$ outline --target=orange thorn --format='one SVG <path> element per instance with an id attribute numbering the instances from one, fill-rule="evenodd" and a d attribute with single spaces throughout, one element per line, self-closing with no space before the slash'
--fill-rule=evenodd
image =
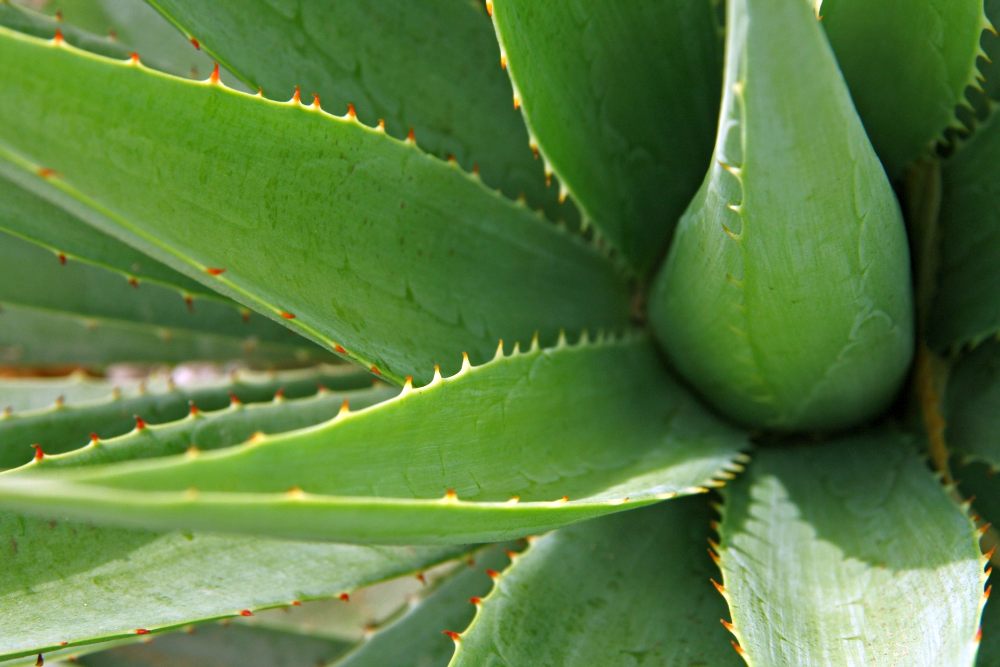
<path id="1" fill-rule="evenodd" d="M 56 175 L 55 170 L 47 167 L 40 167 L 36 173 L 41 177 L 46 179 Z"/>
<path id="2" fill-rule="evenodd" d="M 64 37 L 62 32 L 60 28 L 56 28 L 55 34 L 53 38 L 53 42 L 58 45 L 62 44 L 64 41 Z"/>
<path id="3" fill-rule="evenodd" d="M 480 169 L 478 163 L 474 163 L 472 167 L 472 173 L 478 176 L 480 173 Z"/>
<path id="4" fill-rule="evenodd" d="M 984 554 L 987 560 L 992 560 L 992 559 L 994 555 L 997 550 L 997 546 L 995 545 Z"/>
<path id="5" fill-rule="evenodd" d="M 55 20 L 59 22 L 63 21 L 63 14 L 61 10 L 57 10 L 54 15 Z"/>
<path id="6" fill-rule="evenodd" d="M 334 348 L 334 349 L 337 353 L 342 354 L 346 354 L 346 350 L 340 345 L 335 343 Z"/>
<path id="7" fill-rule="evenodd" d="M 455 642 L 457 643 L 460 642 L 461 638 L 459 633 L 449 630 L 443 630 L 442 633 L 447 636 Z"/>
<path id="8" fill-rule="evenodd" d="M 486 569 L 485 572 L 490 578 L 495 580 L 496 579 L 500 576 L 499 572 L 493 569 Z"/>
<path id="9" fill-rule="evenodd" d="M 36 443 L 31 445 L 35 452 L 33 460 L 36 462 L 39 462 L 44 459 L 45 455 L 44 451 L 42 449 L 41 445 Z"/>
<path id="10" fill-rule="evenodd" d="M 190 43 L 198 50 L 202 49 L 201 48 L 200 43 L 198 39 L 192 36 L 191 38 L 190 36 Z"/>
<path id="11" fill-rule="evenodd" d="M 285 395 L 285 391 L 284 387 L 279 387 L 275 392 L 273 399 L 278 400 L 284 399 Z"/>
<path id="12" fill-rule="evenodd" d="M 521 102 L 519 97 L 515 95 L 513 98 L 513 108 L 516 110 L 520 108 Z"/>
<path id="13" fill-rule="evenodd" d="M 731 640 L 731 644 L 736 652 L 742 657 L 745 656 L 745 651 L 735 640 Z"/>
<path id="14" fill-rule="evenodd" d="M 721 584 L 716 581 L 712 578 L 710 578 L 710 581 L 715 588 L 721 595 L 725 596 L 725 587 Z"/>
<path id="15" fill-rule="evenodd" d="M 58 253 L 58 259 L 61 265 L 66 265 L 67 261 L 66 255 L 62 252 Z"/>
<path id="16" fill-rule="evenodd" d="M 209 83 L 213 85 L 218 85 L 220 82 L 220 69 L 218 63 L 214 63 L 213 69 L 210 75 L 209 79 Z"/>
<path id="17" fill-rule="evenodd" d="M 976 635 L 975 633 L 974 639 L 975 643 L 980 643 L 982 639 L 982 627 L 980 626 L 977 630 Z"/>
<path id="18" fill-rule="evenodd" d="M 139 283 L 138 279 L 133 276 L 128 278 L 128 284 L 134 288 L 138 288 L 139 287 Z"/>
<path id="19" fill-rule="evenodd" d="M 338 599 L 344 602 L 349 602 L 350 598 L 349 594 L 345 592 L 346 593 L 341 593 L 338 597 Z"/>
<path id="20" fill-rule="evenodd" d="M 136 52 L 131 52 L 129 56 L 129 60 L 131 64 L 136 65 L 140 64 L 140 55 Z"/>
<path id="21" fill-rule="evenodd" d="M 147 629 L 143 628 L 139 628 L 135 630 L 135 634 L 140 635 L 147 635 L 151 632 Z"/>
<path id="22" fill-rule="evenodd" d="M 253 612 L 248 609 L 244 609 L 239 612 L 241 616 L 246 617 L 253 616 Z"/>
<path id="23" fill-rule="evenodd" d="M 100 439 L 98 434 L 94 432 L 89 433 L 89 438 L 91 442 L 96 444 Z"/>
<path id="24" fill-rule="evenodd" d="M 194 303 L 192 295 L 184 295 L 183 299 L 189 311 L 192 312 L 194 311 Z"/>
<path id="25" fill-rule="evenodd" d="M 474 605 L 478 605 L 482 602 L 481 598 L 477 596 L 474 596 L 469 598 L 469 602 Z"/>
<path id="26" fill-rule="evenodd" d="M 411 127 L 409 130 L 408 135 L 407 133 L 406 141 L 410 143 L 414 143 L 416 142 L 414 129 Z"/>
<path id="27" fill-rule="evenodd" d="M 988 599 L 990 597 L 992 588 L 992 584 L 991 584 L 986 587 L 986 588 L 983 595 L 984 599 Z"/>
<path id="28" fill-rule="evenodd" d="M 501 69 L 506 70 L 507 68 L 507 59 L 505 54 L 501 54 L 500 59 L 500 65 Z"/>
<path id="29" fill-rule="evenodd" d="M 35 667 L 43 667 L 45 663 L 43 655 L 40 652 L 37 656 L 35 663 L 34 662 Z"/>
<path id="30" fill-rule="evenodd" d="M 355 107 L 352 103 L 348 103 L 347 108 L 347 116 L 351 119 L 356 119 L 357 116 Z"/>
<path id="31" fill-rule="evenodd" d="M 452 501 L 457 501 L 458 497 L 456 491 L 450 488 L 446 490 L 446 491 L 444 496 L 445 500 Z"/>
<path id="32" fill-rule="evenodd" d="M 294 600 L 290 602 L 291 606 L 301 606 L 302 602 L 299 600 Z"/>
<path id="33" fill-rule="evenodd" d="M 488 16 L 492 17 L 493 15 L 493 4 L 492 0 L 486 0 L 485 5 L 485 6 Z"/>
<path id="34" fill-rule="evenodd" d="M 371 372 L 376 375 L 381 376 L 382 374 L 380 370 L 377 366 L 373 365 L 369 368 Z"/>
<path id="35" fill-rule="evenodd" d="M 256 96 L 261 97 L 263 97 L 263 91 L 262 87 L 258 86 L 256 93 Z"/>
<path id="36" fill-rule="evenodd" d="M 218 276 L 224 273 L 227 270 L 224 268 L 219 268 L 207 267 L 205 270 L 206 273 L 213 276 Z"/>
<path id="37" fill-rule="evenodd" d="M 427 580 L 424 572 L 418 572 L 415 576 L 418 581 L 423 585 L 427 585 Z"/>
<path id="38" fill-rule="evenodd" d="M 238 396 L 235 393 L 231 392 L 229 393 L 230 403 L 232 405 L 240 405 L 242 402 Z"/>
<path id="39" fill-rule="evenodd" d="M 146 428 L 146 422 L 138 415 L 134 415 L 135 423 L 135 430 L 142 430 Z"/>
<path id="40" fill-rule="evenodd" d="M 300 86 L 296 85 L 294 89 L 293 95 L 291 101 L 294 104 L 301 104 L 301 93 Z"/>
<path id="41" fill-rule="evenodd" d="M 980 535 L 984 534 L 989 530 L 992 525 L 990 522 L 986 522 L 978 528 Z"/>
<path id="42" fill-rule="evenodd" d="M 189 400 L 189 416 L 197 416 L 200 412 L 198 407 L 193 400 Z"/>
<path id="43" fill-rule="evenodd" d="M 727 621 L 724 619 L 720 618 L 720 621 L 724 628 L 731 633 L 734 633 L 734 627 L 732 623 Z"/>
<path id="44" fill-rule="evenodd" d="M 280 311 L 280 316 L 285 319 L 291 320 L 296 318 L 297 317 L 293 314 L 289 312 L 285 311 Z"/>
<path id="45" fill-rule="evenodd" d="M 569 497 L 565 495 L 559 499 L 561 503 L 562 502 L 567 502 L 569 501 Z"/>
<path id="46" fill-rule="evenodd" d="M 721 560 L 719 556 L 711 549 L 706 549 L 709 555 L 712 560 L 717 566 L 721 566 Z"/>
<path id="47" fill-rule="evenodd" d="M 519 555 L 518 553 L 510 549 L 505 549 L 505 554 L 511 561 Z"/>
<path id="48" fill-rule="evenodd" d="M 379 118 L 377 124 L 377 128 L 381 131 L 385 132 L 385 120 L 381 118 Z"/>

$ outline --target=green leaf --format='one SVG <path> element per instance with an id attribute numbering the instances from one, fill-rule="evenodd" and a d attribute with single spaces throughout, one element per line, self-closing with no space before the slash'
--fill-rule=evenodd
<path id="1" fill-rule="evenodd" d="M 509 563 L 508 557 L 500 547 L 493 547 L 483 552 L 471 566 L 447 577 L 423 598 L 408 606 L 403 613 L 386 624 L 353 650 L 334 662 L 330 667 L 383 667 L 389 665 L 412 665 L 418 667 L 446 666 L 453 653 L 453 642 L 442 632 L 450 628 L 462 628 L 468 625 L 475 613 L 474 600 L 485 596 L 493 585 L 487 571 L 499 571 Z"/>
<path id="2" fill-rule="evenodd" d="M 58 400 L 74 402 L 80 402 L 110 398 L 115 392 L 117 384 L 103 378 L 93 377 L 78 371 L 62 376 L 0 378 L 0 404 L 5 413 L 10 413 L 49 407 Z M 133 393 L 139 382 L 124 382 L 117 386 L 119 391 Z"/>
<path id="3" fill-rule="evenodd" d="M 75 404 L 62 401 L 43 409 L 0 416 L 0 469 L 29 462 L 33 453 L 29 446 L 37 443 L 47 455 L 74 450 L 71 454 L 50 458 L 53 465 L 73 465 L 182 453 L 192 445 L 205 450 L 243 442 L 257 431 L 273 433 L 314 424 L 333 418 L 345 399 L 361 407 L 392 396 L 396 390 L 383 387 L 345 393 L 320 392 L 313 400 L 287 400 L 316 394 L 318 386 L 341 391 L 371 386 L 369 374 L 346 367 L 341 369 L 329 368 L 236 378 L 232 381 L 185 388 L 169 387 L 159 391 L 145 391 L 132 396 L 111 395 L 93 402 Z M 146 424 L 172 423 L 135 428 L 137 415 Z M 272 401 L 265 406 L 243 406 L 243 402 Z M 197 406 L 198 412 L 191 412 L 189 404 Z M 92 441 L 95 435 L 102 439 L 96 444 Z"/>
<path id="4" fill-rule="evenodd" d="M 219 297 L 215 292 L 88 225 L 71 214 L 0 175 L 0 230 L 46 248 L 62 261 L 78 260 L 111 269 L 144 282 L 148 281 L 172 287 L 184 293 L 193 295 Z"/>
<path id="5" fill-rule="evenodd" d="M 944 401 L 944 413 L 946 424 L 945 437 L 950 449 L 956 454 L 967 460 L 981 461 L 995 467 L 1000 467 L 1000 341 L 989 341 L 959 358 L 950 369 Z"/>
<path id="6" fill-rule="evenodd" d="M 597 3 L 582 0 L 492 0 L 494 23 L 514 87 L 515 105 L 521 104 L 527 126 L 547 164 L 579 206 L 586 222 L 591 220 L 610 244 L 641 272 L 648 270 L 665 250 L 672 228 L 697 188 L 710 157 L 714 124 L 718 111 L 722 49 L 710 3 L 673 0 L 666 2 Z"/>
<path id="7" fill-rule="evenodd" d="M 1000 163 L 1000 114 L 995 113 L 944 163 L 942 174 L 942 200 L 938 234 L 940 239 L 939 282 L 929 321 L 928 338 L 930 344 L 940 350 L 976 343 L 1000 331 L 1000 301 L 995 297 L 1000 291 L 1000 208 L 996 204 L 1000 195 L 1000 180 L 997 168 Z"/>
<path id="8" fill-rule="evenodd" d="M 69 23 L 63 23 L 55 18 L 6 1 L 0 0 L 0 24 L 17 31 L 47 39 L 52 38 L 58 29 L 67 41 L 77 47 L 99 54 L 117 58 L 128 58 L 130 48 L 113 39 L 102 31 L 98 34 Z"/>
<path id="9" fill-rule="evenodd" d="M 722 490 L 725 501 L 718 553 L 735 635 L 750 664 L 829 665 L 853 664 L 968 665 L 974 661 L 985 579 L 975 526 L 924 465 L 910 440 L 890 432 L 875 432 L 822 443 L 760 448 L 746 474 Z"/>
<path id="10" fill-rule="evenodd" d="M 907 0 L 891 0 L 874 3 L 863 0 L 822 0 L 819 10 L 825 30 L 871 141 L 891 177 L 898 177 L 908 163 L 930 151 L 949 125 L 958 127 L 955 112 L 956 106 L 969 104 L 965 99 L 966 87 L 978 84 L 977 56 L 984 55 L 980 45 L 980 37 L 989 24 L 984 13 L 983 0 L 927 0 L 915 3 Z"/>
<path id="11" fill-rule="evenodd" d="M 553 216 L 562 217 L 573 211 L 557 210 L 555 189 L 547 189 L 541 163 L 533 158 L 524 124 L 510 103 L 512 87 L 500 68 L 498 46 L 481 0 L 368 0 L 349 2 L 308 1 L 296 7 L 278 8 L 265 0 L 222 0 L 209 3 L 172 0 L 150 0 L 153 6 L 254 89 L 261 87 L 267 97 L 285 100 L 298 85 L 306 99 L 318 93 L 326 109 L 341 113 L 352 103 L 361 122 L 373 126 L 382 118 L 390 135 L 403 139 L 413 127 L 420 147 L 444 159 L 452 154 L 467 171 L 477 164 L 484 182 L 515 198 L 523 193 L 534 206 L 546 205 Z"/>
<path id="12" fill-rule="evenodd" d="M 159 534 L 136 530 L 103 529 L 77 523 L 35 520 L 4 513 L 0 518 L 4 567 L 0 569 L 0 658 L 10 658 L 82 644 L 136 636 L 138 630 L 159 631 L 210 620 L 311 599 L 330 597 L 385 579 L 417 571 L 463 553 L 460 548 L 369 547 L 270 540 L 257 537 L 224 537 L 196 534 Z"/>
<path id="13" fill-rule="evenodd" d="M 496 588 L 483 600 L 475 619 L 457 643 L 452 665 L 516 665 L 539 664 L 582 665 L 741 665 L 718 621 L 726 606 L 710 583 L 714 568 L 704 550 L 710 518 L 706 500 L 690 498 L 580 524 L 538 538 L 497 580 Z"/>
<path id="14" fill-rule="evenodd" d="M 669 358 L 684 377 L 724 413 L 746 424 L 784 430 L 840 429 L 874 417 L 886 409 L 904 381 L 913 352 L 913 302 L 907 236 L 896 198 L 861 124 L 821 28 L 806 1 L 734 0 L 728 3 L 727 61 L 721 117 L 714 158 L 699 192 L 680 221 L 668 255 L 649 298 L 650 321 Z"/>
<path id="15" fill-rule="evenodd" d="M 330 359 L 327 353 L 305 342 L 300 346 L 187 330 L 175 330 L 156 325 L 105 319 L 0 302 L 0 363 L 30 365 L 102 365 L 121 362 L 135 362 L 178 363 L 198 360 L 217 361 L 240 360 L 263 365 L 316 363 Z"/>
<path id="16" fill-rule="evenodd" d="M 192 634 L 181 632 L 168 634 L 148 643 L 126 646 L 90 655 L 75 662 L 86 667 L 235 667 L 306 667 L 325 664 L 349 648 L 349 643 L 330 638 L 244 625 L 236 623 L 225 626 L 216 624 L 198 626 Z"/>
<path id="17" fill-rule="evenodd" d="M 698 491 L 724 476 L 748 445 L 744 436 L 711 416 L 664 373 L 652 344 L 643 337 L 515 353 L 417 389 L 406 388 L 397 398 L 313 428 L 253 439 L 244 446 L 201 454 L 46 473 L 43 459 L 36 474 L 5 474 L 0 482 L 0 505 L 46 516 L 55 513 L 125 525 L 246 532 L 263 535 L 358 542 L 443 543 L 504 540 Z"/>
<path id="18" fill-rule="evenodd" d="M 337 118 L 294 102 L 280 103 L 245 95 L 210 83 L 185 81 L 0 29 L 0 115 L 0 157 L 15 168 L 53 169 L 46 182 L 101 213 L 88 222 L 300 332 L 329 349 L 345 348 L 348 356 L 400 383 L 406 375 L 428 380 L 435 360 L 453 371 L 463 349 L 478 361 L 487 357 L 500 338 L 527 341 L 536 329 L 549 341 L 560 329 L 621 328 L 628 320 L 626 284 L 612 264 L 592 247 L 485 188 L 475 177 L 349 118 Z M 205 123 L 211 118 L 226 118 L 227 123 Z M 226 269 L 215 277 L 205 272 Z"/>
<path id="19" fill-rule="evenodd" d="M 56 254 L 36 245 L 0 232 L 0 302 L 100 319 L 149 324 L 175 331 L 202 332 L 228 336 L 242 340 L 249 339 L 305 347 L 309 344 L 287 329 L 261 317 L 255 317 L 229 301 L 206 300 L 156 285 L 144 285 L 123 275 L 103 268 L 76 262 L 62 264 Z"/>

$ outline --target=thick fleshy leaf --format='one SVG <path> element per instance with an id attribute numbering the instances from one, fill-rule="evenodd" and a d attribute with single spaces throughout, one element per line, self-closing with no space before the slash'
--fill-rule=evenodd
<path id="1" fill-rule="evenodd" d="M 171 386 L 158 390 L 135 392 L 131 395 L 113 394 L 94 401 L 78 403 L 61 400 L 42 409 L 4 414 L 0 419 L 0 469 L 28 462 L 34 453 L 30 446 L 36 444 L 48 455 L 77 450 L 72 455 L 51 458 L 52 464 L 71 465 L 182 453 L 191 446 L 208 449 L 242 442 L 258 431 L 273 433 L 314 424 L 333 418 L 344 400 L 351 400 L 361 407 L 392 396 L 397 390 L 385 387 L 342 393 L 347 390 L 371 387 L 370 376 L 362 371 L 345 366 L 320 369 L 235 377 L 232 381 L 182 388 Z M 337 392 L 323 391 L 310 401 L 287 400 L 316 394 L 320 386 Z M 266 407 L 244 407 L 243 403 L 269 401 Z M 136 428 L 137 418 L 142 420 L 142 428 Z"/>
<path id="2" fill-rule="evenodd" d="M 679 223 L 667 257 L 649 297 L 649 319 L 668 357 L 685 378 L 725 414 L 750 425 L 792 431 L 846 428 L 881 414 L 895 397 L 906 376 L 914 348 L 911 268 L 906 232 L 898 202 L 859 119 L 826 38 L 806 0 L 732 0 L 727 3 L 727 57 L 721 115 L 713 160 L 701 188 Z"/>
<path id="3" fill-rule="evenodd" d="M 61 261 L 83 261 L 114 270 L 143 282 L 149 281 L 173 287 L 182 292 L 193 295 L 218 297 L 216 293 L 206 287 L 88 225 L 68 212 L 0 175 L 0 230 L 48 249 Z"/>
<path id="4" fill-rule="evenodd" d="M 390 135 L 403 139 L 413 127 L 422 148 L 443 158 L 453 155 L 466 170 L 478 164 L 484 183 L 499 188 L 512 198 L 524 194 L 533 205 L 546 205 L 554 216 L 566 215 L 556 209 L 556 190 L 546 187 L 541 163 L 534 159 L 522 120 L 510 104 L 511 86 L 499 65 L 499 49 L 481 0 L 356 0 L 350 3 L 309 0 L 280 10 L 265 0 L 218 0 L 211 3 L 155 0 L 150 3 L 252 88 L 262 87 L 265 97 L 285 99 L 296 85 L 307 95 L 319 94 L 326 108 L 340 113 L 351 103 L 362 122 L 374 126 L 382 118 Z"/>
<path id="5" fill-rule="evenodd" d="M 73 45 L 86 50 L 111 57 L 124 58 L 128 57 L 130 49 L 102 30 L 98 32 L 89 31 L 72 23 L 64 23 L 56 18 L 3 0 L 0 4 L 0 24 L 17 31 L 39 37 L 50 38 L 54 35 L 57 29 L 61 31 L 64 38 Z"/>
<path id="6" fill-rule="evenodd" d="M 760 448 L 746 474 L 726 487 L 718 553 L 735 636 L 751 665 L 903 664 L 916 666 L 971 665 L 975 657 L 985 578 L 975 525 L 928 470 L 910 440 L 890 432 L 874 432 L 822 443 Z"/>
<path id="7" fill-rule="evenodd" d="M 224 537 L 196 534 L 158 534 L 135 530 L 104 529 L 76 523 L 37 520 L 5 513 L 0 516 L 0 533 L 4 536 L 0 582 L 0 658 L 26 655 L 70 646 L 154 632 L 201 621 L 227 617 L 316 598 L 331 597 L 371 583 L 423 569 L 464 552 L 460 548 L 369 547 L 270 540 L 257 537 Z"/>
<path id="8" fill-rule="evenodd" d="M 1000 341 L 993 340 L 983 344 L 958 359 L 950 369 L 944 401 L 944 413 L 946 424 L 945 437 L 950 449 L 960 457 L 985 463 L 1000 469 Z"/>
<path id="9" fill-rule="evenodd" d="M 978 76 L 977 57 L 981 55 L 980 37 L 989 24 L 984 13 L 983 0 L 927 0 L 915 3 L 904 0 L 892 0 L 873 3 L 866 0 L 820 0 L 819 14 L 866 130 L 890 177 L 899 176 L 907 164 L 928 151 L 949 125 L 957 126 L 955 108 L 965 102 L 966 87 L 975 85 Z"/>
<path id="10" fill-rule="evenodd" d="M 486 573 L 499 571 L 507 566 L 514 552 L 504 553 L 503 548 L 493 547 L 480 554 L 471 567 L 461 569 L 445 579 L 421 599 L 408 606 L 403 613 L 386 624 L 353 650 L 334 662 L 330 667 L 383 667 L 389 665 L 415 665 L 421 667 L 446 666 L 453 653 L 453 642 L 443 633 L 451 628 L 465 628 L 471 620 L 475 612 L 474 604 L 488 593 L 492 586 L 492 578 Z"/>
<path id="11" fill-rule="evenodd" d="M 1000 168 L 1000 113 L 995 113 L 945 162 L 942 172 L 942 194 L 938 233 L 940 241 L 939 282 L 928 324 L 928 342 L 939 350 L 978 342 L 1000 331 L 1000 234 Z"/>
<path id="12" fill-rule="evenodd" d="M 473 623 L 458 639 L 452 665 L 534 664 L 569 665 L 741 665 L 717 619 L 725 614 L 725 604 L 709 581 L 715 570 L 703 547 L 709 533 L 710 511 L 704 498 L 690 498 L 565 528 L 537 539 L 497 580 L 496 587 L 482 602 Z"/>
<path id="13" fill-rule="evenodd" d="M 455 364 L 463 349 L 478 360 L 488 357 L 498 338 L 527 341 L 536 329 L 549 341 L 560 329 L 619 328 L 628 320 L 628 300 L 624 280 L 608 260 L 584 242 L 486 188 L 475 177 L 348 117 L 338 118 L 297 102 L 277 103 L 214 85 L 187 81 L 0 29 L 0 115 L 0 156 L 4 170 L 36 170 L 38 191 L 72 196 L 95 212 L 87 221 L 247 305 L 401 383 L 406 374 L 429 380 L 432 363 Z"/>
<path id="14" fill-rule="evenodd" d="M 0 505 L 43 515 L 60 514 L 126 525 L 242 532 L 307 539 L 399 543 L 451 543 L 508 539 L 706 489 L 736 465 L 746 438 L 708 413 L 665 373 L 649 340 L 640 337 L 517 353 L 477 367 L 466 366 L 454 376 L 417 389 L 405 388 L 399 397 L 312 428 L 252 439 L 244 446 L 200 454 L 63 471 L 46 470 L 45 459 L 32 464 L 30 474 L 7 474 L 0 481 Z"/>
<path id="15" fill-rule="evenodd" d="M 0 405 L 5 412 L 10 413 L 50 407 L 58 401 L 82 402 L 109 398 L 115 393 L 116 385 L 123 394 L 127 390 L 131 394 L 139 381 L 117 384 L 103 378 L 93 377 L 81 372 L 73 372 L 63 376 L 0 378 Z"/>
<path id="16" fill-rule="evenodd" d="M 528 128 L 548 166 L 562 182 L 560 187 L 573 196 L 585 219 L 594 223 L 610 244 L 640 271 L 648 270 L 664 251 L 673 226 L 696 190 L 709 161 L 719 99 L 722 49 L 711 3 L 686 0 L 596 3 L 583 0 L 491 0 L 494 22 L 514 88 L 514 106 L 521 105 Z"/>
<path id="17" fill-rule="evenodd" d="M 350 643 L 325 637 L 244 625 L 234 623 L 229 625 L 211 624 L 197 627 L 193 633 L 179 632 L 157 637 L 151 642 L 126 646 L 90 655 L 76 661 L 85 667 L 306 667 L 325 664 L 351 647 Z"/>
<path id="18" fill-rule="evenodd" d="M 200 360 L 219 362 L 237 360 L 263 366 L 317 363 L 331 359 L 328 353 L 305 341 L 297 346 L 190 330 L 172 329 L 157 325 L 105 319 L 0 302 L 0 364 L 37 366 L 70 365 L 102 366 L 112 363 L 129 362 L 178 363 Z"/>
<path id="19" fill-rule="evenodd" d="M 201 332 L 227 336 L 239 340 L 255 340 L 299 347 L 312 347 L 293 332 L 263 317 L 253 315 L 230 301 L 206 300 L 153 284 L 144 285 L 136 279 L 99 267 L 75 262 L 62 263 L 57 255 L 37 245 L 7 234 L 0 233 L 0 303 L 41 309 L 88 318 L 147 324 L 177 332 Z"/>

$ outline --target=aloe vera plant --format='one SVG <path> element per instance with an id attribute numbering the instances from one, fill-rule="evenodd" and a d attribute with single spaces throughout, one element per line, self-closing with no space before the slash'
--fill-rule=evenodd
<path id="1" fill-rule="evenodd" d="M 268 1 L 72 0 L 62 3 L 0 1 L 0 368 L 0 460 L 0 664 L 51 664 L 68 657 L 86 665 L 947 665 L 1000 664 L 1000 618 L 987 603 L 1000 485 L 1000 126 L 994 106 L 999 3 L 976 0 L 784 0 L 590 2 L 582 0 Z M 263 369 L 190 385 L 153 375 L 115 385 L 108 369 L 188 362 L 248 364 Z"/>

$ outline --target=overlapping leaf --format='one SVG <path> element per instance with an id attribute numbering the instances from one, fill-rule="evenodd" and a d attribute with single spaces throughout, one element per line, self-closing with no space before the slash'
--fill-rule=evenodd
<path id="1" fill-rule="evenodd" d="M 929 472 L 910 441 L 892 433 L 876 432 L 810 445 L 798 443 L 791 447 L 760 448 L 746 474 L 722 490 L 725 500 L 718 552 L 735 635 L 750 664 L 830 665 L 843 664 L 971 665 L 975 658 L 985 578 L 975 525 Z"/>
<path id="2" fill-rule="evenodd" d="M 539 349 L 496 359 L 418 389 L 407 389 L 397 398 L 309 429 L 253 439 L 246 446 L 189 456 L 90 467 L 79 471 L 47 471 L 44 459 L 27 474 L 7 474 L 0 481 L 0 505 L 44 515 L 53 513 L 126 525 L 245 532 L 274 536 L 363 542 L 448 543 L 507 539 L 701 490 L 731 469 L 747 444 L 744 436 L 712 417 L 664 372 L 648 339 L 639 338 Z"/>
<path id="3" fill-rule="evenodd" d="M 0 29 L 0 73 L 9 92 L 1 101 L 0 151 L 10 170 L 33 164 L 47 183 L 101 214 L 87 221 L 269 316 L 399 382 L 407 375 L 428 379 L 434 361 L 457 368 L 457 355 L 465 349 L 477 361 L 487 357 L 499 338 L 527 341 L 536 329 L 549 341 L 562 328 L 619 328 L 627 322 L 628 306 L 624 282 L 610 262 L 584 243 L 488 190 L 475 177 L 351 119 L 331 117 L 312 105 L 270 102 L 213 85 L 181 80 Z"/>

